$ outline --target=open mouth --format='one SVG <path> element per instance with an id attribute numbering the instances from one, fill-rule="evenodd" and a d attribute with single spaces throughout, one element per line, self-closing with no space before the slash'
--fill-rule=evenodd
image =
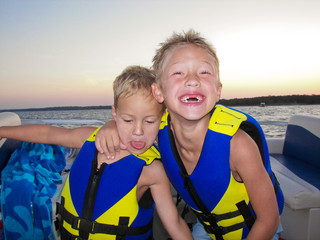
<path id="1" fill-rule="evenodd" d="M 203 101 L 203 97 L 199 96 L 185 96 L 181 98 L 181 101 L 185 103 L 198 103 L 202 101 Z"/>

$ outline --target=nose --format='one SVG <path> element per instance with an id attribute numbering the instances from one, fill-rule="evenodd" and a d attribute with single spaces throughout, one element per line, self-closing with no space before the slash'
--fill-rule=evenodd
<path id="1" fill-rule="evenodd" d="M 196 75 L 198 74 L 188 74 L 188 75 L 186 79 L 185 86 L 193 87 L 197 87 L 200 86 L 200 80 L 198 76 Z"/>
<path id="2" fill-rule="evenodd" d="M 134 125 L 133 134 L 138 136 L 143 135 L 144 132 L 143 129 L 142 123 L 138 123 L 140 122 L 137 123 Z"/>

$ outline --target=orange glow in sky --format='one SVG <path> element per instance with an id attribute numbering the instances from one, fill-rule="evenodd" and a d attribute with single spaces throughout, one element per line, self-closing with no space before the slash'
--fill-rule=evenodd
<path id="1" fill-rule="evenodd" d="M 212 0 L 186 1 L 151 1 L 143 0 L 131 1 L 127 0 L 111 1 L 59 0 L 53 1 L 29 0 L 0 1 L 0 109 L 45 107 L 54 106 L 80 106 L 109 105 L 113 104 L 112 85 L 113 80 L 127 65 L 137 65 L 150 66 L 156 47 L 174 32 L 181 32 L 192 28 L 201 33 L 215 48 L 220 61 L 221 80 L 223 84 L 222 97 L 226 99 L 274 95 L 311 94 L 320 94 L 320 1 L 287 0 L 281 1 L 272 0 L 266 1 L 235 0 L 225 1 Z"/>

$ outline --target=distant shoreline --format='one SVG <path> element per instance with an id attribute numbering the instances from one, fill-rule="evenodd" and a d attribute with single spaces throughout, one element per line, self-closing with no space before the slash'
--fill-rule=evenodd
<path id="1" fill-rule="evenodd" d="M 221 99 L 218 104 L 221 104 L 232 107 L 235 106 L 260 106 L 261 103 L 263 103 L 267 106 L 291 105 L 307 105 L 320 104 L 320 95 L 289 95 L 285 96 L 267 96 L 248 98 Z M 60 110 L 58 111 L 69 110 L 100 110 L 111 109 L 111 105 L 106 106 L 70 106 L 50 107 L 36 108 L 14 109 L 8 109 L 0 110 L 0 112 L 9 111 L 15 112 L 16 111 L 55 111 Z"/>

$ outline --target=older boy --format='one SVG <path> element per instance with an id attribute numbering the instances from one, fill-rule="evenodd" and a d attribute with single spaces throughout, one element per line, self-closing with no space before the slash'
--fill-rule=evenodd
<path id="1" fill-rule="evenodd" d="M 168 113 L 163 117 L 158 135 L 159 145 L 164 167 L 171 182 L 183 199 L 195 212 L 200 223 L 196 224 L 193 231 L 194 239 L 271 239 L 275 234 L 279 225 L 279 214 L 282 210 L 283 204 L 283 196 L 271 170 L 267 146 L 261 127 L 252 117 L 239 111 L 215 104 L 219 101 L 222 87 L 219 77 L 219 62 L 214 50 L 206 41 L 193 31 L 182 34 L 173 34 L 157 51 L 153 61 L 153 66 L 156 76 L 156 84 L 153 84 L 153 94 L 159 103 L 165 103 Z M 97 146 L 99 150 L 109 151 L 98 139 Z"/>
<path id="2" fill-rule="evenodd" d="M 73 129 L 67 129 L 44 125 L 33 125 L 13 127 L 0 127 L 0 136 L 25 141 L 59 145 L 74 148 L 82 148 L 73 164 L 68 178 L 62 193 L 61 205 L 59 211 L 62 223 L 61 230 L 62 239 L 74 239 L 78 238 L 85 239 L 152 239 L 152 233 L 153 201 L 143 205 L 138 202 L 142 199 L 147 198 L 149 188 L 155 203 L 158 213 L 166 229 L 173 239 L 193 239 L 187 225 L 179 216 L 171 196 L 170 185 L 160 161 L 155 161 L 161 157 L 153 144 L 158 132 L 161 117 L 164 112 L 164 106 L 155 101 L 152 95 L 151 86 L 154 81 L 154 74 L 146 68 L 135 66 L 126 69 L 114 82 L 114 105 L 111 110 L 118 128 L 121 141 L 126 144 L 128 150 L 122 150 L 116 158 L 109 160 L 97 151 L 94 144 L 96 128 L 90 127 L 84 127 Z"/>

